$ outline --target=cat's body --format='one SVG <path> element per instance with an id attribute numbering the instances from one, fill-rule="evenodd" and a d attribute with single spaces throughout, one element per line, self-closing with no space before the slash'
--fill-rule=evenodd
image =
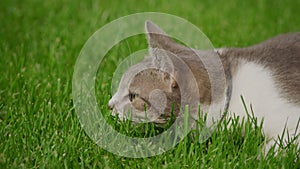
<path id="1" fill-rule="evenodd" d="M 134 108 L 133 115 L 137 119 L 146 119 L 158 123 L 162 123 L 167 122 L 161 117 L 169 117 L 172 103 L 176 102 L 174 111 L 178 116 L 177 106 L 183 97 L 182 93 L 180 93 L 180 81 L 185 81 L 188 90 L 193 91 L 198 91 L 199 98 L 196 97 L 202 106 L 205 113 L 209 108 L 225 100 L 228 102 L 228 115 L 234 114 L 242 117 L 246 117 L 245 110 L 241 100 L 242 95 L 247 105 L 251 104 L 253 109 L 254 115 L 260 120 L 264 119 L 264 124 L 263 129 L 266 136 L 273 141 L 282 133 L 284 129 L 289 131 L 290 137 L 299 134 L 299 129 L 296 131 L 297 124 L 300 117 L 300 33 L 296 33 L 281 35 L 256 45 L 245 48 L 229 48 L 217 49 L 217 51 L 200 51 L 191 49 L 176 43 L 157 27 L 153 24 L 147 21 L 146 26 L 150 48 L 150 56 L 146 57 L 142 62 L 134 66 L 127 71 L 122 78 L 118 91 L 109 102 L 109 106 L 114 109 L 114 114 L 119 114 L 120 117 L 126 117 L 127 112 L 130 108 Z M 226 86 L 220 89 L 218 100 L 213 100 L 211 96 L 211 85 L 208 74 L 204 65 L 201 61 L 198 56 L 209 57 L 217 52 L 223 65 L 226 76 L 225 81 L 220 80 L 220 86 Z M 142 65 L 151 65 L 158 68 L 145 70 L 133 75 L 133 72 L 137 72 Z M 188 73 L 184 71 L 178 59 L 188 66 L 194 77 L 189 77 Z M 198 90 L 192 87 L 193 78 L 195 78 Z M 155 49 L 161 49 L 173 54 L 173 56 Z M 167 106 L 162 111 L 160 108 L 162 103 Z M 145 116 L 144 105 L 147 109 L 147 117 Z M 216 117 L 217 115 L 210 114 L 209 117 Z M 169 75 L 159 69 L 169 72 Z M 274 142 L 271 141 L 267 148 Z M 159 96 L 152 100 L 155 95 Z M 192 116 L 197 117 L 194 113 Z"/>
<path id="2" fill-rule="evenodd" d="M 230 62 L 235 62 L 235 69 L 232 74 L 232 93 L 229 108 L 228 107 L 229 113 L 237 115 L 241 117 L 246 117 L 245 110 L 242 104 L 240 95 L 242 95 L 246 103 L 252 105 L 253 111 L 260 122 L 264 118 L 263 130 L 267 138 L 271 139 L 268 145 L 267 149 L 271 146 L 275 138 L 286 130 L 287 130 L 291 138 L 300 132 L 295 130 L 296 129 L 300 116 L 300 33 L 292 33 L 277 36 L 252 47 L 244 48 L 223 49 L 219 52 L 221 57 L 230 58 Z M 288 137 L 286 132 L 285 139 Z"/>

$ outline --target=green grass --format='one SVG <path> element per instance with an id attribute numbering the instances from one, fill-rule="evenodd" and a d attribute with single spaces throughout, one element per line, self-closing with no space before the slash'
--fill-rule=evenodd
<path id="1" fill-rule="evenodd" d="M 81 127 L 73 106 L 71 82 L 74 66 L 78 55 L 85 42 L 95 31 L 109 22 L 122 16 L 138 12 L 153 11 L 168 13 L 185 18 L 200 28 L 211 40 L 216 47 L 227 46 L 245 46 L 253 44 L 280 33 L 299 31 L 300 25 L 300 2 L 292 0 L 286 1 L 260 0 L 237 2 L 232 0 L 224 1 L 162 1 L 131 1 L 127 3 L 120 1 L 105 2 L 68 0 L 60 1 L 46 1 L 30 0 L 26 1 L 10 0 L 0 0 L 0 69 L 1 73 L 0 84 L 0 168 L 167 168 L 300 168 L 299 151 L 293 144 L 285 150 L 278 152 L 276 156 L 272 152 L 266 156 L 257 157 L 261 152 L 262 136 L 259 125 L 244 121 L 246 135 L 242 135 L 242 124 L 237 123 L 238 118 L 232 119 L 233 126 L 227 127 L 227 120 L 223 122 L 206 143 L 200 144 L 194 141 L 196 134 L 188 136 L 173 149 L 163 154 L 149 158 L 135 159 L 120 157 L 100 148 L 89 138 Z M 112 49 L 109 55 L 114 56 L 105 60 L 105 70 L 97 82 L 98 102 L 103 113 L 108 114 L 106 106 L 107 102 L 110 97 L 110 82 L 112 73 L 120 61 L 133 51 L 146 46 L 145 37 L 139 36 L 131 38 Z M 115 124 L 121 132 L 131 135 L 144 136 L 144 132 L 129 126 Z"/>

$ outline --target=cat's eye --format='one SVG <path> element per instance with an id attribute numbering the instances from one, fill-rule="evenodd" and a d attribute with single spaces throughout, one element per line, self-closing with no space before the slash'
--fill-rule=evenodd
<path id="1" fill-rule="evenodd" d="M 135 98 L 137 94 L 133 93 L 129 93 L 128 97 L 129 97 L 130 102 L 132 102 Z"/>

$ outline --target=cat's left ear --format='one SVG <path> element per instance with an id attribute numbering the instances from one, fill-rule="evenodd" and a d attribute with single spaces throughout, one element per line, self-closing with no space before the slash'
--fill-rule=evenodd
<path id="1" fill-rule="evenodd" d="M 150 55 L 153 59 L 153 63 L 156 67 L 164 72 L 164 74 L 163 72 L 164 79 L 168 81 L 172 87 L 176 87 L 176 73 L 174 67 L 173 60 L 172 62 L 172 57 L 175 57 L 173 52 L 179 47 L 172 39 L 171 37 L 170 37 L 157 26 L 150 21 L 146 21 L 145 27 L 147 36 L 148 44 L 149 42 L 149 51 Z"/>
<path id="2" fill-rule="evenodd" d="M 172 52 L 172 53 L 176 53 L 179 51 L 186 50 L 190 50 L 189 48 L 178 43 L 177 43 L 161 29 L 156 25 L 150 21 L 146 21 L 145 23 L 145 27 L 146 35 L 150 50 L 152 47 L 152 49 L 157 48 Z"/>
<path id="3" fill-rule="evenodd" d="M 176 44 L 171 37 L 170 37 L 162 30 L 156 25 L 150 21 L 146 21 L 145 26 L 146 33 L 147 35 L 147 39 L 149 46 L 149 48 L 153 48 L 163 49 L 169 51 L 171 51 L 172 45 L 174 45 Z"/>

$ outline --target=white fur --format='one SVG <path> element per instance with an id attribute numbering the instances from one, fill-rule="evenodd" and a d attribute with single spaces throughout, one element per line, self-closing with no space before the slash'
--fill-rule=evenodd
<path id="1" fill-rule="evenodd" d="M 254 115 L 258 118 L 259 123 L 264 117 L 263 130 L 267 138 L 272 139 L 276 139 L 279 134 L 280 136 L 284 132 L 285 125 L 288 130 L 290 135 L 294 135 L 297 123 L 300 117 L 300 108 L 290 103 L 284 98 L 280 97 L 279 90 L 276 86 L 269 70 L 260 65 L 253 63 L 245 62 L 240 65 L 237 71 L 232 80 L 232 86 L 233 88 L 231 101 L 229 107 L 230 112 L 243 117 L 246 117 L 245 109 L 244 108 L 240 96 L 242 95 L 248 108 L 249 113 L 250 111 L 250 104 L 252 104 Z M 267 146 L 266 148 L 269 149 L 274 140 L 272 140 Z M 299 134 L 299 128 L 297 132 Z M 287 138 L 287 135 L 284 136 Z"/>

